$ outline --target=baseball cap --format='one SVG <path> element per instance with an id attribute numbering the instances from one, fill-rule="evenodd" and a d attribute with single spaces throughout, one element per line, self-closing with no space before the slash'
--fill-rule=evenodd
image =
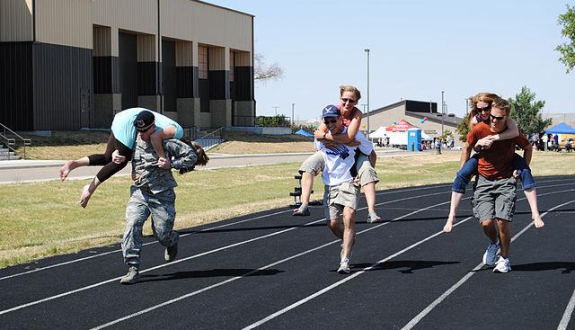
<path id="1" fill-rule="evenodd" d="M 139 113 L 134 121 L 134 125 L 138 131 L 145 131 L 155 122 L 155 118 L 154 114 L 150 111 L 144 110 Z"/>
<path id="2" fill-rule="evenodd" d="M 334 105 L 327 105 L 322 111 L 322 116 L 323 118 L 328 117 L 336 117 L 340 116 L 340 112 L 336 106 Z"/>

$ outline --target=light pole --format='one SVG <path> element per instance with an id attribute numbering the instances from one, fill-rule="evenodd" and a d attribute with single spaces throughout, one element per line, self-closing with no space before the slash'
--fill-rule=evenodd
<path id="1" fill-rule="evenodd" d="M 441 112 L 441 133 L 439 146 L 438 151 L 439 154 L 441 154 L 441 149 L 443 140 L 444 130 L 444 91 L 441 91 L 442 96 L 441 97 L 441 105 L 442 103 Z"/>
<path id="2" fill-rule="evenodd" d="M 369 141 L 370 127 L 370 118 L 369 114 L 370 108 L 370 100 L 369 95 L 370 97 L 369 90 L 369 61 L 370 49 L 367 48 L 363 50 L 366 52 L 367 56 L 367 109 L 366 113 L 367 117 L 367 138 Z"/>
<path id="3" fill-rule="evenodd" d="M 295 127 L 295 122 L 294 111 L 295 103 L 292 103 L 292 127 Z"/>
<path id="4" fill-rule="evenodd" d="M 278 110 L 279 106 L 273 106 L 273 107 L 275 111 L 275 116 L 277 116 L 277 108 Z"/>

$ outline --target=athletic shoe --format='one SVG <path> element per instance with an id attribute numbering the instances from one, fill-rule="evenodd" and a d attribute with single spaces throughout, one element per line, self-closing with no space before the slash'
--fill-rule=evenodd
<path id="1" fill-rule="evenodd" d="M 378 222 L 382 219 L 374 212 L 370 212 L 372 213 L 369 213 L 367 219 L 367 223 L 373 223 Z"/>
<path id="2" fill-rule="evenodd" d="M 342 261 L 341 261 L 340 265 L 337 271 L 340 274 L 349 274 L 350 272 L 349 264 L 349 260 L 350 259 L 346 258 Z"/>
<path id="3" fill-rule="evenodd" d="M 303 209 L 298 208 L 293 210 L 292 216 L 310 216 L 310 212 L 309 209 L 306 208 L 302 210 Z"/>
<path id="4" fill-rule="evenodd" d="M 510 271 L 511 271 L 511 269 L 510 262 L 508 258 L 504 258 L 501 256 L 500 256 L 493 271 L 495 273 L 506 273 Z"/>
<path id="5" fill-rule="evenodd" d="M 125 276 L 121 278 L 120 283 L 125 285 L 134 284 L 138 282 L 140 278 L 138 267 L 134 266 L 131 266 L 128 271 L 128 272 Z"/>
<path id="6" fill-rule="evenodd" d="M 176 259 L 178 251 L 178 243 L 176 242 L 175 244 L 165 249 L 164 259 L 168 262 L 170 262 Z"/>
<path id="7" fill-rule="evenodd" d="M 485 265 L 490 266 L 496 265 L 495 264 L 497 260 L 497 252 L 499 248 L 500 244 L 498 239 L 495 243 L 490 243 L 483 256 L 482 261 Z"/>

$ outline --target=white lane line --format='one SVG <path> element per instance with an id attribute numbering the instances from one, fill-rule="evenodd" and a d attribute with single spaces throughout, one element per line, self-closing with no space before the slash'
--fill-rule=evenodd
<path id="1" fill-rule="evenodd" d="M 337 287 L 373 269 L 379 265 L 392 259 L 426 242 L 438 236 L 444 232 L 440 231 L 401 250 L 357 272 L 355 272 L 351 275 L 319 291 L 284 308 L 266 317 L 243 328 L 242 330 L 248 330 L 256 328 L 273 319 L 284 314 L 293 309 L 316 298 L 321 295 L 328 292 Z M 454 224 L 454 227 L 466 222 L 474 217 L 469 217 Z M 420 210 L 422 211 L 440 205 L 449 203 L 448 201 L 443 203 Z M 420 212 L 419 210 L 408 215 L 411 215 Z M 370 228 L 362 232 L 364 232 L 373 229 Z M 392 220 L 394 221 L 399 220 L 399 218 Z"/>
<path id="2" fill-rule="evenodd" d="M 150 271 L 183 262 L 200 257 L 215 253 L 220 251 L 239 246 L 256 241 L 284 233 L 298 228 L 296 227 L 292 227 L 287 229 L 240 242 L 221 247 L 185 258 L 176 260 L 169 263 L 163 264 L 140 271 L 140 273 L 146 273 Z M 99 282 L 88 286 L 69 291 L 56 295 L 24 304 L 8 309 L 0 311 L 0 315 L 6 314 L 18 310 L 53 300 L 100 286 L 120 279 L 122 276 Z"/>
<path id="3" fill-rule="evenodd" d="M 112 254 L 121 252 L 121 249 L 116 249 L 116 250 L 105 252 L 90 256 L 72 260 L 55 264 L 48 266 L 36 268 L 31 270 L 2 277 L 0 277 L 0 281 L 16 277 L 33 273 L 57 267 L 63 266 L 104 256 Z M 288 212 L 289 210 L 260 216 L 242 220 L 232 223 L 224 225 L 221 225 L 204 229 L 197 232 L 203 232 L 213 230 L 215 229 L 233 225 L 239 223 L 256 220 L 277 215 L 283 213 Z M 154 241 L 142 244 L 146 246 L 160 243 L 154 240 Z M 180 234 L 180 238 L 195 234 L 195 233 Z"/>
<path id="4" fill-rule="evenodd" d="M 572 316 L 573 312 L 575 308 L 575 291 L 574 291 L 564 313 L 557 330 L 566 330 Z"/>
<path id="5" fill-rule="evenodd" d="M 102 329 L 141 315 L 150 312 L 168 305 L 196 295 L 209 290 L 251 275 L 257 272 L 280 264 L 285 262 L 310 253 L 334 244 L 340 242 L 339 239 L 324 244 L 289 257 L 275 262 L 259 268 L 242 275 L 226 280 L 187 294 L 137 312 L 109 322 L 91 329 L 91 330 Z M 367 232 L 391 223 L 391 222 L 399 220 L 409 216 L 440 205 L 450 203 L 445 201 L 444 203 L 433 205 L 404 215 L 387 222 L 371 227 L 357 233 L 357 235 Z M 385 259 L 392 258 L 407 250 L 403 250 Z M 378 263 L 377 263 L 363 270 L 364 271 L 375 267 Z M 317 221 L 323 221 L 326 219 L 324 218 Z M 415 245 L 419 245 L 422 241 Z M 433 236 L 436 236 L 440 233 L 438 233 Z M 460 223 L 459 221 L 456 225 Z"/>
<path id="6" fill-rule="evenodd" d="M 208 255 L 217 252 L 263 239 L 288 232 L 300 228 L 298 227 L 291 227 L 283 230 L 244 241 L 232 244 L 215 249 L 171 262 L 166 264 L 162 264 L 145 270 L 140 271 L 140 273 L 144 273 L 161 268 L 169 266 L 196 258 Z M 84 287 L 69 291 L 42 299 L 31 302 L 0 311 L 0 315 L 6 314 L 11 312 L 29 307 L 53 300 L 97 287 L 109 283 L 119 280 L 122 277 L 117 277 L 103 281 Z M 409 197 L 408 199 L 419 198 L 433 195 L 444 194 L 444 192 L 439 192 L 435 193 Z M 307 223 L 303 226 L 308 226 L 320 222 L 325 221 L 325 217 L 321 219 Z M 388 223 L 384 223 L 374 227 L 378 227 Z M 367 230 L 375 229 L 373 227 Z M 391 204 L 391 201 L 386 202 Z M 400 201 L 406 200 L 404 198 Z"/>
<path id="7" fill-rule="evenodd" d="M 401 330 L 410 330 L 415 326 L 438 305 L 442 302 L 451 294 L 458 288 L 473 276 L 477 271 L 483 267 L 483 263 L 481 263 L 472 270 L 455 284 L 451 287 L 433 302 L 423 310 L 407 324 Z M 556 209 L 575 202 L 575 201 L 570 201 L 565 203 L 558 205 L 550 209 L 541 215 L 542 218 L 552 211 Z M 515 239 L 522 235 L 526 230 L 533 226 L 533 222 L 531 222 L 525 227 L 511 239 L 511 242 L 515 241 Z M 561 193 L 574 190 L 571 190 L 564 191 L 555 193 Z"/>
<path id="8" fill-rule="evenodd" d="M 15 274 L 0 277 L 0 281 L 9 279 L 42 271 L 88 260 L 105 256 L 116 253 L 120 253 L 122 249 L 117 249 L 112 251 L 101 253 L 94 255 L 59 263 L 48 266 L 41 267 Z M 203 232 L 206 232 L 223 228 L 232 226 L 243 223 L 262 219 L 275 216 L 279 214 L 290 212 L 290 210 L 285 210 L 242 220 L 237 221 L 230 223 L 206 228 L 199 231 L 180 235 L 180 238 Z M 404 190 L 406 191 L 417 190 L 419 191 L 427 189 L 434 189 L 439 187 L 424 187 L 417 189 L 418 188 Z M 402 201 L 405 199 L 400 200 L 392 200 L 377 204 L 378 206 Z M 156 240 L 144 244 L 144 246 L 159 244 Z M 430 195 L 419 195 L 412 198 L 420 198 Z M 357 210 L 362 210 L 366 207 Z M 376 193 L 380 195 L 380 192 Z"/>

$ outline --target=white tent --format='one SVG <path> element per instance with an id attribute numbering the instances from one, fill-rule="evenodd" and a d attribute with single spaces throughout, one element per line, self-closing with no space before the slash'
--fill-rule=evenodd
<path id="1" fill-rule="evenodd" d="M 423 131 L 421 133 L 421 137 L 422 141 L 433 141 L 433 138 L 427 134 Z"/>
<path id="2" fill-rule="evenodd" d="M 389 135 L 386 135 L 386 127 L 384 126 L 380 126 L 378 129 L 371 133 L 369 135 L 371 139 L 375 139 L 384 138 Z"/>

